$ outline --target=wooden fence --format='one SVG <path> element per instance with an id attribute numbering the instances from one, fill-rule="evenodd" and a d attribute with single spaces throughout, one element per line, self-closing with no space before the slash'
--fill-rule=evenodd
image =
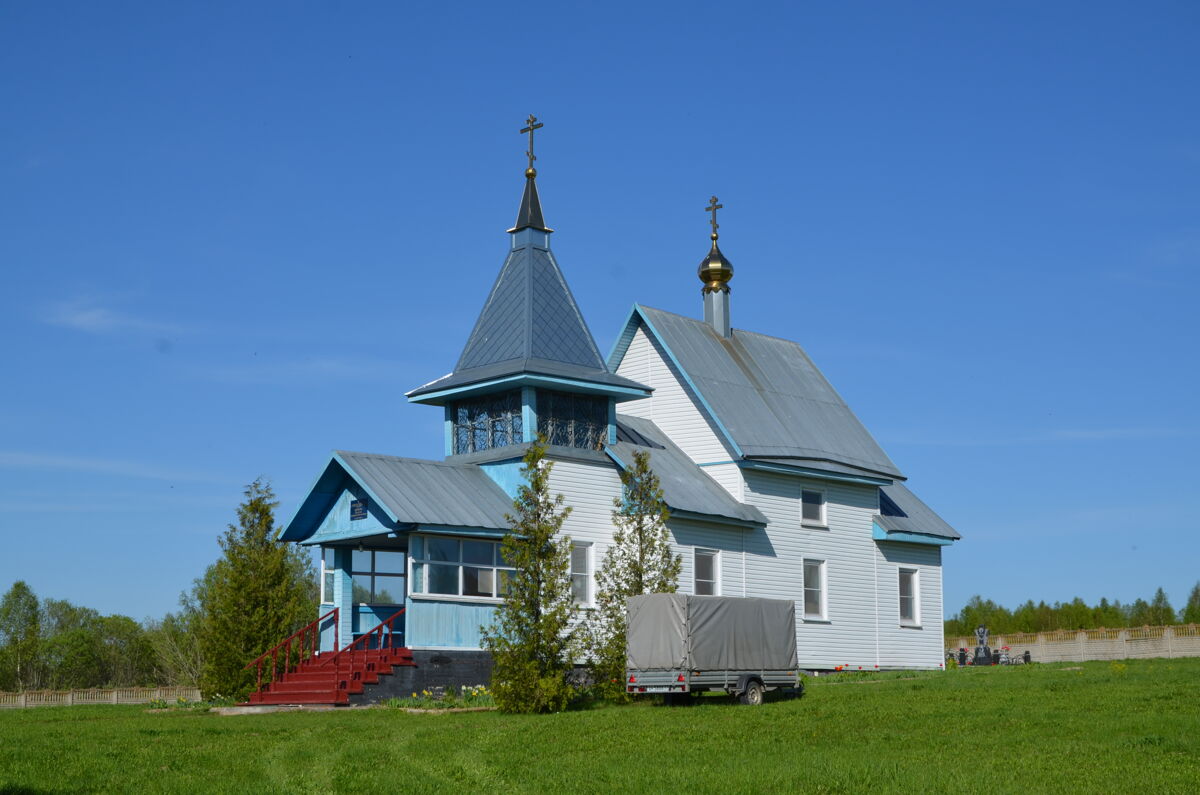
<path id="1" fill-rule="evenodd" d="M 1009 646 L 1011 656 L 1023 655 L 1028 649 L 1034 662 L 1043 662 L 1189 657 L 1200 657 L 1200 624 L 1117 629 L 1065 630 L 1037 633 L 1011 633 L 995 635 L 988 640 L 992 649 Z M 947 638 L 947 645 L 953 649 L 964 648 L 972 650 L 977 642 L 971 637 Z"/>
<path id="2" fill-rule="evenodd" d="M 182 687 L 160 687 L 156 688 L 126 688 L 59 691 L 0 692 L 0 708 L 15 708 L 49 706 L 65 706 L 99 704 L 144 704 L 159 700 L 174 703 L 181 699 L 191 702 L 202 700 L 198 688 Z"/>

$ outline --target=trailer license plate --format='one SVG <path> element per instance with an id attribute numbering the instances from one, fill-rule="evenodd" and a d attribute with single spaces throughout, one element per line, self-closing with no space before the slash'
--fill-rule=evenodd
<path id="1" fill-rule="evenodd" d="M 663 693 L 672 692 L 672 687 L 668 686 L 651 686 L 645 688 L 645 692 L 650 693 Z"/>

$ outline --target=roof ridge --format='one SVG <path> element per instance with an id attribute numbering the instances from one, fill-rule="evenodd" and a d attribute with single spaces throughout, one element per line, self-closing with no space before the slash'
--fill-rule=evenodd
<path id="1" fill-rule="evenodd" d="M 443 466 L 461 469 L 475 469 L 474 465 L 468 464 L 460 464 L 451 462 L 417 458 L 404 456 L 398 456 L 387 454 L 345 450 L 334 450 L 334 453 L 339 456 L 351 456 L 364 457 L 433 465 L 438 466 Z"/>

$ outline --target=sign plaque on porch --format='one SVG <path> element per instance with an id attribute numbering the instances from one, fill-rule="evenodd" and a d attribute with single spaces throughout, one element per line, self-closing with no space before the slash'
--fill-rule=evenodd
<path id="1" fill-rule="evenodd" d="M 359 500 L 355 500 L 350 503 L 350 516 L 351 520 L 361 520 L 367 518 L 367 500 L 364 498 Z"/>

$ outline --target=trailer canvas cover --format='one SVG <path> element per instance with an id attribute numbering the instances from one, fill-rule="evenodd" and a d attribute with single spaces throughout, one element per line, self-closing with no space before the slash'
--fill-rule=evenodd
<path id="1" fill-rule="evenodd" d="M 627 599 L 627 667 L 634 670 L 784 670 L 798 668 L 795 623 L 795 602 L 784 600 L 687 595 L 678 593 L 634 596 Z"/>

